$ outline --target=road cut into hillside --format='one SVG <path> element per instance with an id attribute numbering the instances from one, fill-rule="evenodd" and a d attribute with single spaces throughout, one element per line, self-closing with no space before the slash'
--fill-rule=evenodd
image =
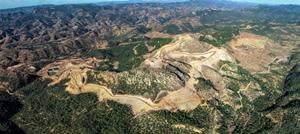
<path id="1" fill-rule="evenodd" d="M 184 51 L 180 51 L 181 45 L 188 40 L 193 40 L 193 38 L 187 35 L 183 35 L 175 38 L 175 42 L 166 45 L 161 48 L 154 53 L 152 58 L 146 59 L 144 64 L 151 67 L 155 68 L 159 68 L 163 69 L 166 60 L 171 58 L 176 60 L 176 59 L 184 57 L 188 61 L 190 61 L 186 63 L 192 66 L 188 74 L 190 78 L 183 87 L 174 91 L 167 91 L 167 94 L 165 96 L 161 97 L 159 101 L 154 101 L 148 98 L 142 96 L 127 94 L 114 94 L 108 87 L 98 84 L 91 84 L 85 82 L 87 75 L 86 76 L 87 71 L 84 71 L 80 69 L 74 69 L 68 73 L 67 77 L 71 80 L 66 83 L 67 87 L 66 89 L 69 93 L 73 94 L 88 93 L 96 93 L 100 101 L 106 101 L 110 100 L 126 105 L 130 106 L 134 115 L 140 115 L 151 111 L 166 110 L 174 112 L 179 110 L 182 111 L 190 111 L 205 103 L 205 102 L 199 95 L 194 88 L 194 86 L 197 82 L 197 77 L 206 77 L 202 71 L 202 67 L 208 67 L 212 69 L 216 69 L 216 64 L 221 60 L 226 60 L 233 61 L 230 55 L 226 53 L 225 49 L 213 48 L 206 52 L 202 53 L 191 53 Z"/>
<path id="2" fill-rule="evenodd" d="M 150 68 L 169 71 L 168 66 L 175 68 L 172 73 L 177 73 L 178 77 L 186 76 L 187 79 L 181 79 L 185 85 L 177 89 L 163 89 L 157 90 L 165 93 L 159 93 L 156 95 L 158 99 L 153 100 L 144 96 L 132 94 L 114 94 L 114 91 L 105 85 L 98 83 L 95 84 L 87 83 L 88 77 L 87 72 L 94 72 L 93 68 L 74 67 L 74 65 L 70 68 L 64 68 L 63 72 L 57 73 L 62 75 L 58 76 L 56 83 L 65 79 L 70 79 L 66 84 L 66 91 L 72 94 L 91 93 L 96 93 L 100 101 L 114 101 L 131 107 L 133 114 L 137 116 L 153 111 L 165 110 L 174 112 L 179 110 L 182 111 L 190 111 L 202 105 L 205 105 L 207 100 L 201 93 L 196 90 L 194 86 L 198 83 L 198 79 L 201 78 L 211 81 L 215 90 L 213 97 L 222 101 L 226 104 L 239 108 L 241 108 L 234 103 L 235 100 L 226 88 L 226 84 L 223 80 L 219 65 L 220 61 L 226 61 L 234 63 L 237 61 L 226 48 L 218 48 L 210 45 L 202 46 L 203 50 L 194 50 L 202 44 L 196 43 L 199 41 L 188 34 L 180 35 L 174 36 L 174 41 L 164 46 L 150 54 L 141 65 L 145 69 L 150 69 Z M 118 76 L 119 73 L 114 73 L 112 74 Z M 119 90 L 125 90 L 124 88 Z"/>

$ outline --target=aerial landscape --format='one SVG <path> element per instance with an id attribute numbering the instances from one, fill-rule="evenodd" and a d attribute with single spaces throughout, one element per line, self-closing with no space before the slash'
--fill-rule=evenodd
<path id="1" fill-rule="evenodd" d="M 98 0 L 84 1 L 55 2 L 51 0 L 39 1 L 5 0 L 0 7 L 0 134 L 49 134 L 166 134 L 255 134 L 259 133 L 276 134 L 300 134 L 300 2 L 289 0 L 285 1 L 231 0 L 141 0 L 102 1 Z"/>

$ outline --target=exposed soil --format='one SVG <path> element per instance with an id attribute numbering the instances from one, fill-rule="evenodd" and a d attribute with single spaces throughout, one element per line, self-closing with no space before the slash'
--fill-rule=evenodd
<path id="1" fill-rule="evenodd" d="M 232 40 L 229 44 L 229 48 L 232 52 L 232 55 L 240 62 L 240 66 L 252 72 L 260 72 L 267 71 L 270 64 L 277 62 L 284 61 L 288 61 L 288 56 L 292 49 L 292 47 L 286 46 L 282 46 L 274 42 L 266 37 L 261 36 L 248 33 L 241 33 L 241 34 Z"/>

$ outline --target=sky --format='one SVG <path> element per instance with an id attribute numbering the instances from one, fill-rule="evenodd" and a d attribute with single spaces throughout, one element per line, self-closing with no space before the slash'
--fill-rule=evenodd
<path id="1" fill-rule="evenodd" d="M 112 0 L 0 0 L 0 9 L 4 9 L 11 8 L 29 6 L 35 5 L 52 4 L 59 4 L 78 3 L 92 3 L 110 1 L 114 1 Z M 272 4 L 296 4 L 300 5 L 300 0 L 233 0 L 231 1 L 249 2 L 257 3 Z M 128 1 L 126 0 L 116 0 L 119 1 Z M 171 1 L 173 0 L 169 0 Z"/>
<path id="2" fill-rule="evenodd" d="M 66 4 L 73 3 L 71 4 L 88 3 L 105 2 L 110 1 L 114 1 L 112 0 L 0 0 L 0 9 L 5 9 L 10 8 L 21 7 L 37 5 L 54 4 Z M 127 1 L 125 0 L 116 0 L 119 1 Z"/>
<path id="3" fill-rule="evenodd" d="M 231 1 L 246 2 L 258 3 L 263 4 L 295 4 L 300 5 L 300 0 L 233 0 Z"/>

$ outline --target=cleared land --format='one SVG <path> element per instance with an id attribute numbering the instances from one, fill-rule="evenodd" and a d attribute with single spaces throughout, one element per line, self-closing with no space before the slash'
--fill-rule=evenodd
<path id="1" fill-rule="evenodd" d="M 128 105 L 131 107 L 134 114 L 137 115 L 143 114 L 147 112 L 160 110 L 177 111 L 177 110 L 184 111 L 189 111 L 194 109 L 200 105 L 205 103 L 201 96 L 195 90 L 194 86 L 197 82 L 197 78 L 203 77 L 207 79 L 211 79 L 212 77 L 202 72 L 207 68 L 214 70 L 217 70 L 217 65 L 219 61 L 223 60 L 230 61 L 234 62 L 234 59 L 229 55 L 225 49 L 212 47 L 206 52 L 202 53 L 200 52 L 194 53 L 190 53 L 186 51 L 182 51 L 182 47 L 186 42 L 190 42 L 194 40 L 190 35 L 180 35 L 175 37 L 175 41 L 172 43 L 166 45 L 156 51 L 147 59 L 145 61 L 143 65 L 148 66 L 154 68 L 163 68 L 167 63 L 166 61 L 170 59 L 179 59 L 183 58 L 188 59 L 186 64 L 189 64 L 191 67 L 188 71 L 189 78 L 183 87 L 174 91 L 167 92 L 165 96 L 160 97 L 159 101 L 154 102 L 150 99 L 141 96 L 125 94 L 113 94 L 111 90 L 107 87 L 103 85 L 86 83 L 87 77 L 87 72 L 93 70 L 89 68 L 85 68 L 81 66 L 76 68 L 75 65 L 70 65 L 64 68 L 54 83 L 58 82 L 65 79 L 70 79 L 70 81 L 66 83 L 66 91 L 72 94 L 77 94 L 91 92 L 97 94 L 100 101 L 105 101 L 110 100 L 115 101 L 122 104 Z M 221 91 L 223 89 L 217 89 Z"/>
<path id="2" fill-rule="evenodd" d="M 232 40 L 226 48 L 219 48 L 206 44 L 200 44 L 192 35 L 186 34 L 173 36 L 174 41 L 149 54 L 146 60 L 142 63 L 141 67 L 164 70 L 171 66 L 176 69 L 174 73 L 177 73 L 178 77 L 183 77 L 187 79 L 182 79 L 184 85 L 177 89 L 171 89 L 167 91 L 160 88 L 155 100 L 152 100 L 144 96 L 131 94 L 113 94 L 113 91 L 107 85 L 87 83 L 88 76 L 87 72 L 93 72 L 93 68 L 88 65 L 94 63 L 93 59 L 86 63 L 77 65 L 69 63 L 64 66 L 53 80 L 52 84 L 58 83 L 65 79 L 71 80 L 66 83 L 66 91 L 72 94 L 91 93 L 96 93 L 100 101 L 106 101 L 111 100 L 131 107 L 133 113 L 137 116 L 151 111 L 166 110 L 174 112 L 179 110 L 182 111 L 190 111 L 196 108 L 200 105 L 205 105 L 206 100 L 215 98 L 237 109 L 243 107 L 241 93 L 241 89 L 237 92 L 240 98 L 241 99 L 234 99 L 232 95 L 232 91 L 228 90 L 228 83 L 224 77 L 224 68 L 226 68 L 226 64 L 220 66 L 220 62 L 225 62 L 236 64 L 237 60 L 241 62 L 240 65 L 251 71 L 263 71 L 264 67 L 257 67 L 271 64 L 271 59 L 278 58 L 284 58 L 288 52 L 279 53 L 279 49 L 268 38 L 246 33 L 243 33 Z M 211 82 L 213 87 L 214 96 L 209 97 L 196 90 L 195 86 L 200 78 Z M 261 55 L 257 55 L 254 51 L 258 51 L 265 56 L 268 59 L 259 59 Z M 200 47 L 198 46 L 201 45 L 201 49 L 194 50 L 194 48 Z M 240 104 L 236 104 L 236 100 L 240 102 Z M 113 75 L 118 75 L 118 73 L 114 73 Z M 112 80 L 115 76 L 111 76 Z M 246 87 L 243 91 L 248 89 Z M 187 68 L 183 66 L 189 66 Z"/>

